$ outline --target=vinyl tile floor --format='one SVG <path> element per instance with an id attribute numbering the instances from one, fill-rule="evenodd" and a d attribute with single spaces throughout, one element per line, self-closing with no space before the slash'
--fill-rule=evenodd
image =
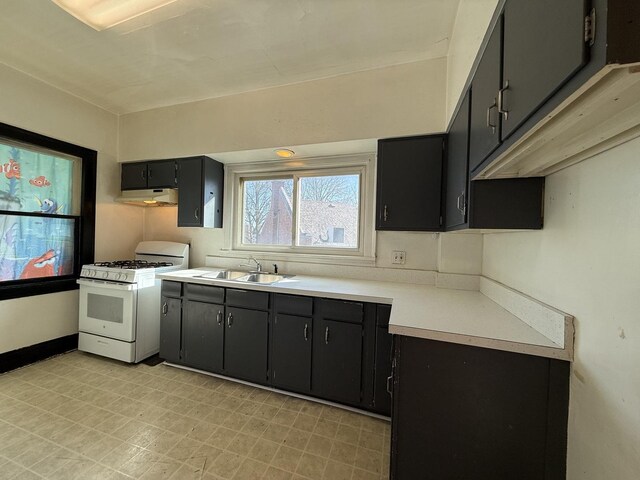
<path id="1" fill-rule="evenodd" d="M 137 479 L 208 480 L 235 479 L 379 480 L 388 478 L 390 431 L 388 422 L 341 409 L 163 365 L 130 365 L 80 352 L 72 352 L 0 375 L 0 479 L 103 480 Z"/>

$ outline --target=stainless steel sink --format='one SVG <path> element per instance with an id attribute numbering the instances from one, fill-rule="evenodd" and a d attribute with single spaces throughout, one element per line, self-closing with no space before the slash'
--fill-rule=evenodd
<path id="1" fill-rule="evenodd" d="M 226 280 L 245 283 L 272 284 L 290 276 L 281 275 L 262 272 L 252 272 L 229 270 L 227 271 L 219 271 L 206 273 L 197 276 L 200 278 L 206 278 Z"/>
<path id="2" fill-rule="evenodd" d="M 206 273 L 198 276 L 200 277 L 209 278 L 229 280 L 236 280 L 240 278 L 248 275 L 248 272 L 244 271 L 236 271 L 231 270 L 227 271 L 223 271 Z"/>
<path id="3" fill-rule="evenodd" d="M 237 281 L 241 281 L 253 283 L 268 284 L 277 282 L 285 278 L 283 275 L 274 274 L 266 273 L 251 273 L 244 277 L 238 278 Z"/>

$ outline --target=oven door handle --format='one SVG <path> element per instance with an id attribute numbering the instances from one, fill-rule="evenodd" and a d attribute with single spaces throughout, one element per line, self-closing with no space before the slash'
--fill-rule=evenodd
<path id="1" fill-rule="evenodd" d="M 88 279 L 81 278 L 77 280 L 77 284 L 92 287 L 110 289 L 115 290 L 126 291 L 135 290 L 137 285 L 133 284 L 126 284 L 107 281 Z"/>

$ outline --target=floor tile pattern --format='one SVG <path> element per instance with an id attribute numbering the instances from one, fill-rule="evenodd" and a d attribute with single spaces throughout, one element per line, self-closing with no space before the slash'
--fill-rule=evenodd
<path id="1" fill-rule="evenodd" d="M 79 352 L 71 352 L 0 376 L 0 479 L 101 480 L 139 479 L 144 480 L 224 480 L 228 479 L 319 480 L 379 480 L 388 479 L 390 430 L 387 422 L 341 409 L 163 365 L 130 365 Z"/>

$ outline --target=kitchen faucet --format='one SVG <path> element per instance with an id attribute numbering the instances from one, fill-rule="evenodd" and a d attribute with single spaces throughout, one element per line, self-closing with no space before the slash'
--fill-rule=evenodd
<path id="1" fill-rule="evenodd" d="M 262 267 L 261 263 L 252 256 L 250 256 L 247 261 L 249 262 L 251 261 L 255 262 L 256 266 L 256 270 L 257 272 L 261 272 L 262 271 Z M 252 264 L 250 263 L 243 263 L 245 264 L 241 264 L 241 266 L 252 266 Z"/>

